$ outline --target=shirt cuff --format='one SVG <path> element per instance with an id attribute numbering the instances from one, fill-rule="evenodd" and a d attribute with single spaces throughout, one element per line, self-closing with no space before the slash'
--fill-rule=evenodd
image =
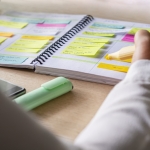
<path id="1" fill-rule="evenodd" d="M 124 81 L 137 82 L 137 81 L 140 82 L 150 82 L 150 60 L 142 59 L 144 60 L 139 60 L 135 62 L 131 65 L 129 70 L 124 80 Z"/>

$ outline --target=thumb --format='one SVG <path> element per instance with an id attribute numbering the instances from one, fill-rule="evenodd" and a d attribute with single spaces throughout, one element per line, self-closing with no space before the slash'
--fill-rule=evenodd
<path id="1" fill-rule="evenodd" d="M 133 55 L 132 62 L 132 63 L 138 60 L 145 59 L 150 59 L 150 33 L 148 31 L 144 30 L 139 30 L 135 35 L 134 39 L 135 45 L 135 51 Z"/>

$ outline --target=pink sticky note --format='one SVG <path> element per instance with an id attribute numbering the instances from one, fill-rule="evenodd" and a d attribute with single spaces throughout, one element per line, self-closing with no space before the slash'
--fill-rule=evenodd
<path id="1" fill-rule="evenodd" d="M 127 34 L 123 37 L 122 41 L 133 42 L 134 42 L 134 35 L 128 34 Z"/>
<path id="2" fill-rule="evenodd" d="M 66 27 L 68 25 L 66 24 L 38 24 L 35 26 L 42 27 Z"/>

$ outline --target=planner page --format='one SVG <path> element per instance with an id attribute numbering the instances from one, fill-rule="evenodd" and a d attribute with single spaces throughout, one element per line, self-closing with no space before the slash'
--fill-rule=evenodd
<path id="1" fill-rule="evenodd" d="M 112 53 L 116 52 L 125 47 L 134 45 L 134 36 L 137 31 L 141 29 L 145 29 L 150 31 L 150 25 L 148 24 L 129 22 L 96 18 L 79 33 L 67 42 L 57 51 L 56 51 L 52 57 L 41 65 L 37 65 L 36 72 L 45 73 L 55 75 L 62 75 L 67 77 L 96 82 L 114 85 L 124 78 L 131 64 L 131 58 L 123 61 L 119 60 L 109 60 L 107 56 Z"/>
<path id="2" fill-rule="evenodd" d="M 29 68 L 33 69 L 35 64 L 36 63 L 32 61 L 36 58 L 48 47 L 52 44 L 62 36 L 69 30 L 79 22 L 84 16 L 85 15 L 77 15 L 57 14 L 41 13 L 25 12 L 21 12 L 9 11 L 0 16 L 0 65 L 3 66 L 14 67 Z"/>
<path id="3" fill-rule="evenodd" d="M 92 77 L 96 75 L 95 79 L 98 80 L 97 76 L 101 76 L 101 80 L 102 78 L 107 83 L 116 83 L 123 79 L 128 71 L 129 68 L 131 64 L 132 58 L 132 56 L 128 59 L 121 60 L 117 59 L 113 59 L 111 60 L 107 59 L 107 56 L 113 54 L 117 52 L 123 48 L 128 48 L 128 49 L 132 46 L 134 46 L 134 36 L 137 31 L 141 29 L 144 29 L 150 31 L 150 25 L 148 24 L 137 23 L 113 20 L 102 19 L 96 18 L 92 24 L 81 33 L 83 36 L 84 34 L 86 38 L 99 38 L 101 39 L 105 37 L 105 38 L 109 39 L 109 42 L 106 42 L 103 47 L 99 49 L 99 55 L 93 57 L 98 57 L 99 59 L 98 61 L 89 72 L 90 76 Z"/>

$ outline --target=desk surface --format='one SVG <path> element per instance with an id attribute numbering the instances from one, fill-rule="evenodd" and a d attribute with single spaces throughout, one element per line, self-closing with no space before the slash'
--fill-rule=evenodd
<path id="1" fill-rule="evenodd" d="M 37 108 L 33 110 L 33 113 L 35 113 L 42 124 L 59 135 L 64 136 L 73 140 L 79 133 L 87 124 L 91 119 L 94 115 L 98 109 L 109 92 L 112 88 L 112 86 L 93 83 L 83 81 L 75 80 L 70 79 L 74 86 L 74 89 L 70 92 L 60 97 L 48 102 Z M 0 78 L 21 86 L 26 88 L 28 92 L 40 87 L 41 84 L 50 80 L 54 78 L 56 78 L 48 75 L 45 75 L 37 74 L 30 70 L 21 69 L 1 68 L 0 69 Z"/>
<path id="2" fill-rule="evenodd" d="M 71 80 L 74 86 L 73 91 L 68 93 L 45 104 L 33 110 L 33 113 L 35 113 L 42 124 L 49 129 L 53 131 L 57 134 L 69 138 L 73 140 L 81 131 L 88 123 L 92 118 L 108 94 L 113 86 L 106 85 L 88 82 L 76 80 Z M 73 1 L 71 0 L 42 0 L 42 2 L 37 0 L 28 0 L 24 1 L 18 0 L 1 0 L 0 10 L 5 10 L 14 9 L 20 11 L 37 11 L 61 13 L 86 14 L 90 14 L 99 17 L 114 19 L 147 23 L 150 23 L 150 22 L 147 18 L 150 14 L 150 8 L 149 10 L 150 2 L 147 0 L 142 0 L 144 1 L 136 0 L 128 0 L 124 1 L 118 0 L 104 0 L 82 0 L 82 5 L 80 0 Z M 28 92 L 33 90 L 39 87 L 43 83 L 55 78 L 51 76 L 45 75 L 37 74 L 30 70 L 20 69 L 0 68 L 0 78 L 21 86 L 26 88 Z"/>

